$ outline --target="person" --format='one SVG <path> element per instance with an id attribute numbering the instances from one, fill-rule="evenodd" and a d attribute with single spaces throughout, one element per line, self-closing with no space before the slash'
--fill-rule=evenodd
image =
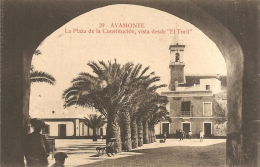
<path id="1" fill-rule="evenodd" d="M 65 159 L 68 158 L 67 154 L 63 152 L 58 152 L 54 154 L 55 162 L 52 166 L 51 164 L 51 167 L 64 167 Z"/>
<path id="2" fill-rule="evenodd" d="M 166 138 L 167 136 L 166 132 L 164 132 L 164 142 L 166 142 Z"/>
<path id="3" fill-rule="evenodd" d="M 45 123 L 41 120 L 35 118 L 30 120 L 30 123 L 33 129 L 33 132 L 25 137 L 24 149 L 26 161 L 28 167 L 47 167 L 48 165 L 48 158 L 50 151 L 49 145 L 48 144 L 44 135 L 40 134 L 41 131 L 44 126 L 45 128 Z"/>
<path id="4" fill-rule="evenodd" d="M 202 142 L 204 137 L 204 132 L 202 131 L 200 131 L 200 142 Z"/>
<path id="5" fill-rule="evenodd" d="M 180 141 L 184 139 L 184 133 L 186 133 L 182 130 L 178 131 L 180 132 L 179 137 L 180 137 Z"/>
<path id="6" fill-rule="evenodd" d="M 192 132 L 190 130 L 188 133 L 189 139 L 193 138 L 192 137 Z"/>

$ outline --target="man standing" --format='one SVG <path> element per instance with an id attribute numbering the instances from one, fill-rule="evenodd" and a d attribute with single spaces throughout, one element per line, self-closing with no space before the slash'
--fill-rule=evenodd
<path id="1" fill-rule="evenodd" d="M 166 141 L 167 135 L 165 131 L 164 134 L 164 144 Z"/>
<path id="2" fill-rule="evenodd" d="M 202 131 L 200 131 L 200 142 L 202 142 L 204 137 L 204 132 Z"/>
<path id="3" fill-rule="evenodd" d="M 27 135 L 26 138 L 24 148 L 26 161 L 28 167 L 47 167 L 48 165 L 48 158 L 50 150 L 47 142 L 45 136 L 40 133 L 43 128 L 45 125 L 45 123 L 41 120 L 37 119 L 33 118 L 35 119 L 31 119 L 30 122 L 33 128 L 33 132 L 32 133 Z"/>
<path id="4" fill-rule="evenodd" d="M 192 132 L 190 130 L 188 133 L 189 139 L 193 138 L 192 137 Z"/>

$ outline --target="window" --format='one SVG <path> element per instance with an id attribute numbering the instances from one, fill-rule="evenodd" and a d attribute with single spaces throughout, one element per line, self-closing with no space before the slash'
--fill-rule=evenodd
<path id="1" fill-rule="evenodd" d="M 203 116 L 212 116 L 212 103 L 210 102 L 203 102 Z"/>
<path id="2" fill-rule="evenodd" d="M 206 90 L 210 90 L 210 85 L 206 85 Z"/>
<path id="3" fill-rule="evenodd" d="M 179 62 L 180 60 L 180 54 L 178 52 L 174 55 L 176 55 L 175 60 L 175 62 Z"/>
<path id="4" fill-rule="evenodd" d="M 184 116 L 191 116 L 191 102 L 189 101 L 183 101 L 181 104 L 181 115 Z"/>

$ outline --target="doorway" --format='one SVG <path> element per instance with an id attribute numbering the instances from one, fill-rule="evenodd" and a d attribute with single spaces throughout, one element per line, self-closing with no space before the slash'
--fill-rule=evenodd
<path id="1" fill-rule="evenodd" d="M 188 134 L 188 133 L 191 129 L 191 123 L 189 122 L 185 122 L 187 123 L 182 123 L 182 130 L 186 133 L 184 134 Z"/>
<path id="2" fill-rule="evenodd" d="M 169 134 L 169 129 L 170 127 L 169 123 L 162 123 L 162 134 L 166 133 L 167 137 Z"/>
<path id="3" fill-rule="evenodd" d="M 66 124 L 59 124 L 58 127 L 58 131 L 59 137 L 64 138 L 62 137 L 66 137 Z"/>
<path id="4" fill-rule="evenodd" d="M 211 137 L 212 131 L 212 123 L 204 123 L 203 127 L 204 129 L 204 137 Z"/>

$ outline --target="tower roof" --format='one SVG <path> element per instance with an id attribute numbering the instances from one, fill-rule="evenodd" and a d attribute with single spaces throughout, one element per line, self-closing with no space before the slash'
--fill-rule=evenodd
<path id="1" fill-rule="evenodd" d="M 179 33 L 178 29 L 179 29 L 177 22 L 174 30 L 174 35 L 171 42 L 171 45 L 177 45 L 175 44 L 184 45 L 180 37 L 178 31 Z"/>

